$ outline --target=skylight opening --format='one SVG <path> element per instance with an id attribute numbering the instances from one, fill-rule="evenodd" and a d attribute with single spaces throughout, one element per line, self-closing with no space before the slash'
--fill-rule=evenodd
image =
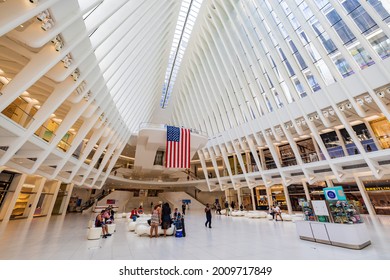
<path id="1" fill-rule="evenodd" d="M 160 108 L 166 108 L 171 94 L 173 90 L 173 88 L 178 72 L 181 63 L 195 22 L 201 6 L 203 0 L 183 0 L 180 10 L 174 36 L 165 77 L 164 82 L 162 89 L 162 95 L 160 103 Z"/>

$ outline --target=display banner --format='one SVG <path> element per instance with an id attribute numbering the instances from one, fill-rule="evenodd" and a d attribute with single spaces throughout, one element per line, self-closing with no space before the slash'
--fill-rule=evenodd
<path id="1" fill-rule="evenodd" d="M 343 201 L 347 200 L 342 187 L 340 186 L 335 186 L 337 187 L 333 187 L 325 188 L 323 189 L 326 200 L 338 200 Z"/>

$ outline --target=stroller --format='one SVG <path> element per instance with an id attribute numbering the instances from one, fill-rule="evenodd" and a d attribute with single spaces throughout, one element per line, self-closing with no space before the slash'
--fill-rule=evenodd
<path id="1" fill-rule="evenodd" d="M 184 237 L 186 236 L 185 229 L 184 220 L 183 216 L 179 213 L 176 218 L 174 222 L 175 230 L 175 237 L 181 238 L 179 237 Z"/>

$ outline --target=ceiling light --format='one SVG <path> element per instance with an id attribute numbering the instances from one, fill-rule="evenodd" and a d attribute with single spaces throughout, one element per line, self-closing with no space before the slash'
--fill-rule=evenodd
<path id="1" fill-rule="evenodd" d="M 340 111 L 344 111 L 344 105 L 341 105 L 338 107 Z"/>
<path id="2" fill-rule="evenodd" d="M 38 4 L 39 0 L 29 0 L 29 2 L 34 4 Z"/>
<path id="3" fill-rule="evenodd" d="M 80 73 L 78 69 L 78 68 L 74 70 L 71 75 L 74 81 L 77 81 L 80 75 Z"/>
<path id="4" fill-rule="evenodd" d="M 309 120 L 313 122 L 314 121 L 314 117 L 312 115 L 311 117 L 310 115 Z"/>
<path id="5" fill-rule="evenodd" d="M 44 11 L 43 11 L 37 15 L 37 19 L 40 21 L 46 20 L 45 19 L 50 17 L 50 15 L 48 11 L 46 10 Z"/>
<path id="6" fill-rule="evenodd" d="M 318 120 L 319 119 L 319 115 L 317 113 L 314 117 L 316 117 L 314 118 Z"/>
<path id="7" fill-rule="evenodd" d="M 54 46 L 55 46 L 55 50 L 58 51 L 60 51 L 63 47 L 63 43 L 59 41 L 57 42 L 56 42 Z"/>
<path id="8" fill-rule="evenodd" d="M 351 103 L 347 103 L 346 106 L 346 108 L 351 109 L 352 108 L 352 104 Z"/>
<path id="9" fill-rule="evenodd" d="M 357 101 L 356 102 L 360 105 L 362 106 L 364 103 L 363 99 L 359 98 L 355 100 Z"/>
<path id="10" fill-rule="evenodd" d="M 70 54 L 69 54 L 65 56 L 63 60 L 62 58 L 62 62 L 64 63 L 64 67 L 67 68 L 72 64 L 72 60 Z"/>
<path id="11" fill-rule="evenodd" d="M 54 26 L 54 22 L 53 20 L 49 18 L 45 18 L 42 22 L 41 28 L 45 31 L 49 30 Z"/>
<path id="12" fill-rule="evenodd" d="M 377 94 L 380 98 L 384 98 L 385 97 L 385 93 L 382 91 Z"/>
<path id="13" fill-rule="evenodd" d="M 372 97 L 370 95 L 366 95 L 365 97 L 364 95 L 364 99 L 367 103 L 371 103 L 372 101 Z"/>

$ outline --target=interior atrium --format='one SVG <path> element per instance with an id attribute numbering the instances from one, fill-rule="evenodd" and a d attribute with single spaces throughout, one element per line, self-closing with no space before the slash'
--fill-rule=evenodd
<path id="1" fill-rule="evenodd" d="M 5 223 L 82 211 L 110 193 L 132 193 L 122 208 L 129 211 L 140 203 L 145 205 L 168 199 L 164 192 L 182 192 L 203 204 L 228 201 L 234 201 L 248 210 L 265 210 L 276 203 L 288 214 L 302 212 L 301 200 L 323 199 L 325 187 L 342 186 L 348 200 L 353 200 L 360 213 L 371 217 L 390 214 L 390 3 L 386 0 L 144 0 L 1 0 L 0 5 L 0 222 Z M 166 125 L 190 129 L 190 164 L 189 168 L 166 168 Z"/>

